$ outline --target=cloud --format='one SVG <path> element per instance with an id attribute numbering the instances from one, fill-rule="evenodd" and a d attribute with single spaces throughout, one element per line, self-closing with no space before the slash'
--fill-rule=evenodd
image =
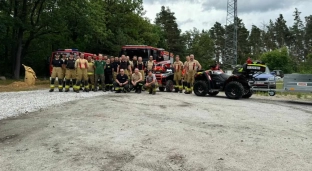
<path id="1" fill-rule="evenodd" d="M 237 7 L 238 5 L 238 11 L 241 13 L 261 12 L 264 12 L 277 10 L 282 9 L 286 9 L 300 3 L 309 2 L 311 1 L 309 0 L 238 0 Z M 208 11 L 212 9 L 221 10 L 227 10 L 227 2 L 218 0 L 208 0 L 202 4 L 203 8 L 203 11 Z"/>
<path id="2" fill-rule="evenodd" d="M 162 6 L 169 7 L 171 11 L 175 13 L 179 27 L 182 31 L 191 30 L 195 27 L 200 30 L 204 29 L 208 30 L 217 22 L 222 23 L 220 24 L 225 25 L 226 19 L 226 14 L 227 0 L 144 0 L 143 6 L 146 11 L 146 15 L 144 15 L 154 21 L 156 14 L 160 12 Z M 312 14 L 310 8 L 312 5 L 312 0 L 274 0 L 276 1 L 268 0 L 238 0 L 238 17 L 242 19 L 247 29 L 251 29 L 251 25 L 255 25 L 263 29 L 263 24 L 267 24 L 271 18 L 274 22 L 279 16 L 279 14 L 283 14 L 284 18 L 287 22 L 287 26 L 292 26 L 294 18 L 292 15 L 296 7 L 301 13 L 301 19 L 304 20 L 304 17 Z"/>
<path id="3" fill-rule="evenodd" d="M 189 19 L 183 21 L 177 22 L 179 26 L 180 26 L 190 23 L 194 22 L 194 20 L 189 18 Z"/>

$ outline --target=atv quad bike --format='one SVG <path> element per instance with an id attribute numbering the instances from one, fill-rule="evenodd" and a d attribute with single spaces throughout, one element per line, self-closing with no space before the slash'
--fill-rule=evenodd
<path id="1" fill-rule="evenodd" d="M 234 70 L 231 76 L 226 74 L 221 71 L 210 71 L 212 70 L 204 71 L 198 71 L 196 75 L 195 74 L 194 93 L 198 96 L 205 96 L 208 94 L 211 96 L 216 96 L 220 91 L 224 91 L 226 96 L 230 99 L 234 99 L 249 98 L 252 96 L 252 92 L 251 88 L 254 81 L 254 77 L 255 73 L 265 72 L 267 66 L 263 63 L 259 62 L 252 64 L 245 64 L 241 66 L 237 66 Z"/>
<path id="2" fill-rule="evenodd" d="M 174 74 L 172 68 L 170 68 L 170 64 L 171 65 L 170 61 L 164 61 L 157 63 L 154 69 L 154 73 L 156 77 L 158 83 L 159 91 L 164 92 L 162 91 L 171 92 L 174 90 L 174 80 L 173 82 Z"/>

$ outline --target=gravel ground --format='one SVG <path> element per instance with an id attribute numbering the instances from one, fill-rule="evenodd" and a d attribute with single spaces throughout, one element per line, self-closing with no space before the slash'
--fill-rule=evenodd
<path id="1" fill-rule="evenodd" d="M 17 116 L 21 114 L 32 112 L 40 110 L 43 110 L 48 107 L 62 104 L 68 102 L 89 97 L 100 96 L 108 93 L 99 91 L 100 92 L 91 92 L 87 93 L 83 92 L 78 93 L 70 92 L 64 93 L 66 92 L 58 92 L 58 91 L 50 93 L 48 90 L 38 90 L 34 91 L 30 91 L 10 92 L 0 93 L 1 98 L 0 99 L 0 105 L 1 103 L 0 112 L 0 120 L 8 117 L 12 117 Z"/>
<path id="2" fill-rule="evenodd" d="M 135 94 L 95 93 L 73 93 L 71 99 L 87 97 L 99 95 L 99 97 L 89 98 L 67 102 L 54 102 L 62 105 L 48 107 L 43 111 L 30 112 L 15 118 L 4 119 L 0 121 L 0 170 L 26 171 L 47 170 L 78 171 L 82 170 L 95 171 L 111 171 L 116 170 L 131 171 L 170 171 L 174 170 L 193 171 L 215 170 L 222 171 L 296 171 L 310 171 L 312 167 L 312 103 L 294 102 L 279 99 L 269 100 L 273 97 L 254 97 L 244 100 L 228 100 L 224 96 L 214 97 L 197 97 L 193 95 L 189 95 L 170 93 L 159 93 L 154 96 L 144 93 L 140 95 Z M 45 98 L 54 96 L 61 100 L 64 93 L 48 93 L 44 91 L 35 91 L 30 94 L 34 101 L 41 101 Z M 23 92 L 13 97 L 27 97 L 27 93 Z M 6 112 L 8 108 L 0 110 Z M 9 103 L 13 102 L 8 100 L 5 104 Z"/>

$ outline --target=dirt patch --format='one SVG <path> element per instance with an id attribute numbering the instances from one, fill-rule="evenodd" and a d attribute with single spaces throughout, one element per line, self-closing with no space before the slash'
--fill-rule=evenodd
<path id="1" fill-rule="evenodd" d="M 48 89 L 49 82 L 47 81 L 36 81 L 36 85 L 32 86 L 30 86 L 26 83 L 22 81 L 16 81 L 6 85 L 0 85 L 0 92 L 7 92 L 24 91 L 34 90 L 43 89 Z"/>
<path id="2" fill-rule="evenodd" d="M 17 87 L 29 87 L 29 85 L 25 82 L 17 81 L 19 82 L 14 82 L 8 85 L 8 86 Z"/>

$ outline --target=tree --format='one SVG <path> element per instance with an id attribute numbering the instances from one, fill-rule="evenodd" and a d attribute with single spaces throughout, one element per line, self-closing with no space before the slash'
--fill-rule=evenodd
<path id="1" fill-rule="evenodd" d="M 272 52 L 267 52 L 261 55 L 261 60 L 267 64 L 270 69 L 278 70 L 282 70 L 286 73 L 291 73 L 292 71 L 292 67 L 291 69 L 292 63 L 292 62 L 288 52 L 288 48 L 284 47 L 283 48 L 271 51 Z"/>
<path id="2" fill-rule="evenodd" d="M 252 28 L 248 39 L 251 53 L 252 57 L 252 58 L 257 57 L 262 53 L 262 49 L 261 49 L 263 46 L 262 34 L 262 30 L 256 26 L 254 25 L 252 25 Z"/>
<path id="3" fill-rule="evenodd" d="M 160 28 L 163 33 L 164 38 L 165 40 L 166 46 L 169 51 L 175 53 L 173 54 L 183 53 L 184 46 L 181 43 L 181 34 L 180 36 L 181 31 L 178 27 L 178 25 L 176 21 L 176 17 L 174 15 L 175 13 L 170 11 L 169 7 L 165 8 L 163 5 L 160 12 L 156 14 L 155 24 L 160 27 Z"/>
<path id="4" fill-rule="evenodd" d="M 237 51 L 238 55 L 237 58 L 237 63 L 243 63 L 245 62 L 247 58 L 250 53 L 250 49 L 248 47 L 248 42 L 249 32 L 246 28 L 242 20 L 242 19 L 237 18 L 237 27 L 238 25 L 237 32 Z"/>
<path id="5" fill-rule="evenodd" d="M 222 57 L 223 51 L 225 47 L 225 29 L 220 23 L 216 22 L 213 27 L 209 30 L 210 37 L 211 37 L 214 43 L 214 52 L 216 59 L 216 61 L 220 61 Z"/>
<path id="6" fill-rule="evenodd" d="M 287 26 L 283 16 L 281 13 L 278 18 L 276 20 L 274 25 L 274 29 L 276 36 L 276 41 L 278 48 L 282 48 L 283 46 L 287 46 L 289 47 L 291 43 L 291 37 L 290 32 Z"/>
<path id="7" fill-rule="evenodd" d="M 300 13 L 296 7 L 293 17 L 294 15 L 294 25 L 290 28 L 291 36 L 292 34 L 291 41 L 291 45 L 290 47 L 291 51 L 291 55 L 297 67 L 298 66 L 299 66 L 301 62 L 305 60 L 305 56 L 304 41 L 304 27 L 303 23 L 300 18 L 301 11 Z"/>

